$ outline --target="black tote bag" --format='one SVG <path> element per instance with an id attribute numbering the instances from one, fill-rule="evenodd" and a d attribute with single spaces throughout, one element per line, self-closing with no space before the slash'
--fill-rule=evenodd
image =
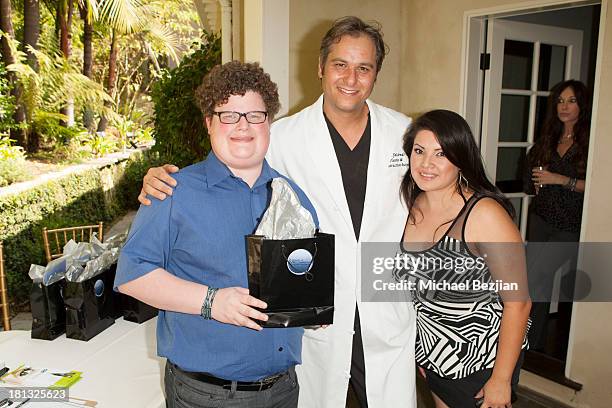
<path id="1" fill-rule="evenodd" d="M 114 301 L 115 297 L 113 292 L 114 274 L 114 270 L 111 268 L 89 279 L 82 282 L 66 282 L 66 287 L 64 293 L 64 300 L 66 307 L 66 334 L 68 338 L 87 341 L 95 336 L 113 324 L 115 320 L 112 316 L 114 309 Z"/>
<path id="2" fill-rule="evenodd" d="M 122 294 L 121 295 L 123 314 L 124 320 L 133 322 L 138 323 L 143 323 L 158 315 L 158 309 L 128 295 Z"/>
<path id="3" fill-rule="evenodd" d="M 269 307 L 262 311 L 269 316 L 268 322 L 261 322 L 263 327 L 294 327 L 329 324 L 333 324 L 334 302 L 334 273 L 335 239 L 334 235 L 317 232 L 313 238 L 280 240 L 270 240 L 261 236 L 251 235 L 247 236 L 248 269 L 250 294 L 266 302 Z"/>
<path id="4" fill-rule="evenodd" d="M 35 339 L 52 340 L 65 333 L 66 328 L 65 321 L 65 309 L 63 295 L 65 280 L 63 279 L 45 287 L 42 283 L 33 283 L 30 295 L 30 301 L 32 316 L 32 323 L 31 338 Z"/>

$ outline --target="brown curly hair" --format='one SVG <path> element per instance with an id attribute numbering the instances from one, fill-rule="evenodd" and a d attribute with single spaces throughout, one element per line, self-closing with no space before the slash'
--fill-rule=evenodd
<path id="1" fill-rule="evenodd" d="M 277 86 L 270 77 L 257 63 L 245 63 L 235 60 L 214 67 L 204 78 L 202 84 L 196 89 L 195 96 L 196 103 L 205 117 L 210 118 L 217 106 L 225 104 L 232 95 L 244 96 L 247 91 L 257 92 L 262 98 L 267 110 L 269 120 L 272 121 L 280 108 L 279 96 Z"/>

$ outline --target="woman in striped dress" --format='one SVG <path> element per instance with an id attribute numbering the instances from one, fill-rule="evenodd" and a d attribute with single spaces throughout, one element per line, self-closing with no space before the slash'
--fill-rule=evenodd
<path id="1" fill-rule="evenodd" d="M 518 380 L 523 350 L 527 347 L 526 334 L 531 303 L 528 296 L 523 242 L 513 220 L 513 207 L 497 188 L 487 179 L 478 148 L 468 125 L 462 117 L 450 111 L 436 110 L 425 114 L 415 121 L 406 134 L 403 146 L 411 165 L 402 183 L 402 196 L 410 210 L 401 246 L 406 260 L 403 269 L 396 271 L 396 279 L 414 281 L 413 300 L 417 315 L 416 358 L 433 394 L 437 408 L 510 407 Z"/>

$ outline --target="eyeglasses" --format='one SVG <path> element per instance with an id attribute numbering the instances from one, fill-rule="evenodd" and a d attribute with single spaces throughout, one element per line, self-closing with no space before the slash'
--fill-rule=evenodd
<path id="1" fill-rule="evenodd" d="M 263 111 L 252 111 L 244 113 L 231 111 L 221 111 L 217 112 L 212 112 L 219 117 L 221 123 L 226 124 L 235 124 L 239 122 L 241 117 L 245 117 L 248 123 L 255 124 L 261 124 L 266 120 L 267 116 L 267 112 Z"/>

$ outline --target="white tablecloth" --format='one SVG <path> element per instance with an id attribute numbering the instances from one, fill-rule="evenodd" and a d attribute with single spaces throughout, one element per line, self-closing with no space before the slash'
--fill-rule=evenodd
<path id="1" fill-rule="evenodd" d="M 9 367 L 13 368 L 22 363 L 32 367 L 83 371 L 82 378 L 68 390 L 71 396 L 98 401 L 97 408 L 110 408 L 131 407 L 156 408 L 165 406 L 163 391 L 163 373 L 165 360 L 156 355 L 156 317 L 142 324 L 128 322 L 120 318 L 110 327 L 87 342 L 69 339 L 64 335 L 52 341 L 31 339 L 29 331 L 15 331 L 0 332 L 0 360 L 4 360 Z M 42 403 L 28 404 L 38 408 Z"/>

